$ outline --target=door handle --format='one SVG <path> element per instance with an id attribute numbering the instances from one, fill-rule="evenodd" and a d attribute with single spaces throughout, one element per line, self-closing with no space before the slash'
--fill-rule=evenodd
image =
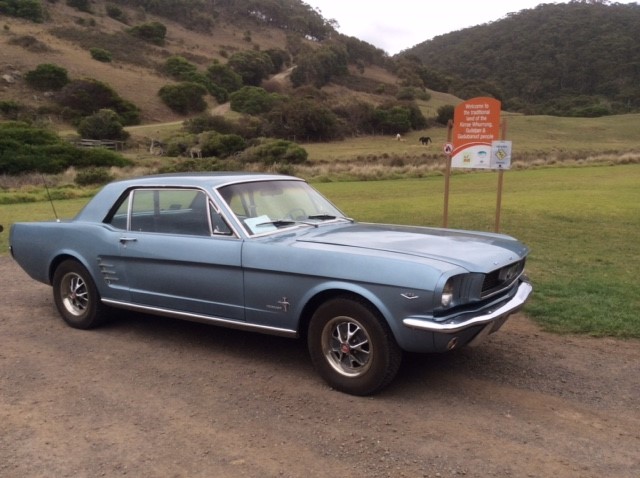
<path id="1" fill-rule="evenodd" d="M 128 242 L 136 242 L 137 240 L 137 238 L 129 237 L 121 237 L 119 240 L 121 244 L 125 244 Z"/>

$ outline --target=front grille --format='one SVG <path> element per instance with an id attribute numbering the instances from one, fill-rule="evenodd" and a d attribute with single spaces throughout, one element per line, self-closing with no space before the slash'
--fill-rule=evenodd
<path id="1" fill-rule="evenodd" d="M 493 271 L 485 275 L 482 288 L 481 297 L 484 298 L 488 297 L 510 286 L 524 271 L 525 259 Z"/>

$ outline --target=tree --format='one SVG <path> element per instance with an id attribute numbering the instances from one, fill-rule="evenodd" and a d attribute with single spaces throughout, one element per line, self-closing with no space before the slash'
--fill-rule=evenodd
<path id="1" fill-rule="evenodd" d="M 230 66 L 221 64 L 216 59 L 207 69 L 207 75 L 214 84 L 226 90 L 229 94 L 240 89 L 243 85 L 241 76 L 233 70 Z"/>
<path id="2" fill-rule="evenodd" d="M 436 121 L 441 124 L 447 125 L 449 120 L 453 120 L 454 116 L 455 108 L 453 105 L 443 105 L 437 109 L 437 116 Z"/>
<path id="3" fill-rule="evenodd" d="M 394 106 L 388 109 L 381 107 L 376 108 L 374 114 L 374 122 L 378 131 L 383 134 L 388 134 L 407 133 L 411 128 L 411 123 L 410 112 L 405 108 L 398 106 Z"/>
<path id="4" fill-rule="evenodd" d="M 280 138 L 298 138 L 311 141 L 326 141 L 341 137 L 338 118 L 330 109 L 320 102 L 306 98 L 293 97 L 284 99 L 276 103 L 270 112 L 264 115 L 268 135 Z"/>
<path id="5" fill-rule="evenodd" d="M 262 88 L 253 86 L 246 86 L 230 95 L 230 106 L 233 111 L 254 115 L 256 115 L 270 111 L 275 102 L 275 95 L 269 93 Z"/>
<path id="6" fill-rule="evenodd" d="M 78 126 L 78 131 L 81 137 L 91 139 L 124 140 L 129 137 L 129 133 L 123 129 L 119 116 L 113 110 L 107 109 L 101 109 L 96 113 L 83 119 Z"/>
<path id="7" fill-rule="evenodd" d="M 230 57 L 228 63 L 229 67 L 239 75 L 245 85 L 259 86 L 262 80 L 274 71 L 274 67 L 270 57 L 266 53 L 253 50 L 248 50 L 235 53 Z"/>
<path id="8" fill-rule="evenodd" d="M 160 89 L 158 94 L 166 105 L 176 112 L 183 114 L 191 112 L 201 112 L 205 110 L 207 105 L 203 97 L 207 94 L 206 88 L 198 83 L 188 82 L 183 82 L 176 85 L 165 85 Z"/>
<path id="9" fill-rule="evenodd" d="M 328 47 L 322 47 L 314 51 L 310 54 L 300 55 L 297 58 L 297 65 L 290 77 L 293 85 L 297 87 L 307 84 L 311 84 L 319 88 L 329 83 L 334 76 L 345 75 L 348 71 L 348 56 L 345 48 L 339 45 L 332 45 Z"/>

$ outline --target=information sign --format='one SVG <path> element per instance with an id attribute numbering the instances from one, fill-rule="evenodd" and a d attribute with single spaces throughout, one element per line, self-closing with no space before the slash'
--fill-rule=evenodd
<path id="1" fill-rule="evenodd" d="M 453 126 L 453 149 L 451 166 L 457 168 L 476 168 L 487 169 L 491 168 L 492 158 L 492 142 L 500 140 L 500 120 L 501 104 L 498 100 L 488 97 L 477 97 L 461 103 L 455 108 Z"/>

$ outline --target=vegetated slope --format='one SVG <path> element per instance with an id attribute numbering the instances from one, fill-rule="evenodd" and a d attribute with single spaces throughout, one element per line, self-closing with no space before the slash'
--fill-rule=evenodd
<path id="1" fill-rule="evenodd" d="M 573 116 L 596 116 L 640 111 L 640 44 L 638 40 L 638 28 L 640 24 L 640 5 L 602 2 L 573 2 L 566 4 L 543 4 L 535 8 L 509 14 L 501 20 L 436 37 L 403 52 L 403 56 L 416 55 L 427 67 L 455 77 L 449 79 L 452 92 L 465 99 L 485 92 L 500 98 L 507 109 L 538 114 L 553 114 Z"/>
<path id="2" fill-rule="evenodd" d="M 373 71 L 379 71 L 387 58 L 381 50 L 354 38 L 337 34 L 331 23 L 300 0 L 285 0 L 275 3 L 244 0 L 207 2 L 196 0 L 173 1 L 165 0 L 152 1 L 139 0 L 106 2 L 95 0 L 91 2 L 41 2 L 46 13 L 42 22 L 38 23 L 0 13 L 3 28 L 0 32 L 0 94 L 3 100 L 11 100 L 39 109 L 48 104 L 48 95 L 28 88 L 23 81 L 25 74 L 40 64 L 51 63 L 66 69 L 71 79 L 92 78 L 108 84 L 124 98 L 139 106 L 143 123 L 172 121 L 184 118 L 168 108 L 158 96 L 159 89 L 169 83 L 176 83 L 163 70 L 166 59 L 172 56 L 184 57 L 203 71 L 215 60 L 225 63 L 232 53 L 247 50 L 283 49 L 294 55 L 296 46 L 302 43 L 314 46 L 337 40 L 348 46 L 351 55 L 361 59 L 359 75 L 365 77 Z M 154 21 L 166 26 L 166 38 L 162 44 L 155 45 L 131 35 L 129 31 L 134 26 Z M 113 56 L 110 62 L 95 61 L 90 54 L 90 48 L 102 48 Z M 123 14 L 115 17 L 108 12 L 115 7 Z M 86 9 L 72 8 L 69 4 L 86 4 Z M 391 84 L 397 80 L 392 74 L 384 73 Z M 215 99 L 207 97 L 210 106 L 215 107 Z"/>

